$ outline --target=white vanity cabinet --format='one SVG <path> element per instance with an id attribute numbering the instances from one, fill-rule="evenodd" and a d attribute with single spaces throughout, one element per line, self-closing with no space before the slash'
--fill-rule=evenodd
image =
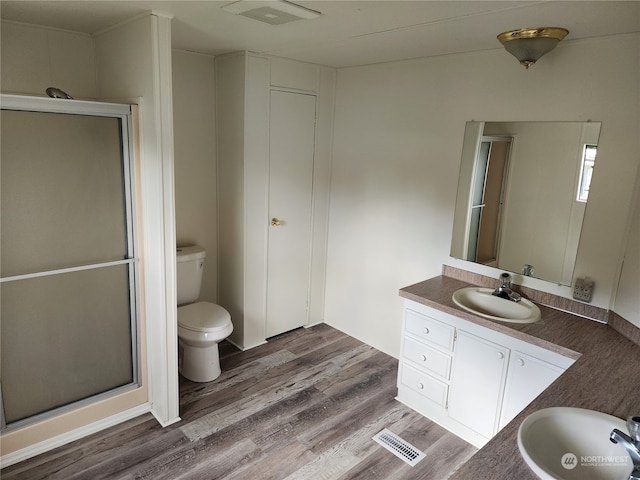
<path id="1" fill-rule="evenodd" d="M 485 438 L 490 438 L 496 431 L 496 426 L 500 411 L 500 401 L 506 376 L 510 350 L 505 347 L 459 329 L 455 347 L 455 361 L 450 390 L 450 396 L 448 404 L 448 416 L 464 425 Z"/>
<path id="2" fill-rule="evenodd" d="M 511 354 L 499 424 L 500 430 L 508 423 L 536 397 L 550 385 L 572 364 L 573 360 L 561 356 L 553 359 L 553 363 L 517 350 L 514 350 Z"/>
<path id="3" fill-rule="evenodd" d="M 476 446 L 481 447 L 569 367 L 575 360 L 415 302 L 406 299 L 404 314 L 401 354 L 399 367 L 397 399 Z"/>
<path id="4" fill-rule="evenodd" d="M 454 341 L 455 328 L 428 316 L 423 315 L 414 309 L 407 309 L 404 314 L 404 334 L 402 349 L 402 361 L 399 369 L 398 384 L 410 404 L 434 403 L 438 408 L 444 408 L 447 400 L 452 360 L 452 352 Z"/>

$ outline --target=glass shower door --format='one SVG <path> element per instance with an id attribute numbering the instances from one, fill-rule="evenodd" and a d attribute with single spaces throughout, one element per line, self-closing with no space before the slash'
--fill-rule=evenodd
<path id="1" fill-rule="evenodd" d="M 66 113 L 54 112 L 56 104 L 41 99 L 46 111 L 3 109 L 1 119 L 0 262 L 0 346 L 3 428 L 16 428 L 49 415 L 137 386 L 138 379 L 135 269 L 129 136 L 130 117 L 127 112 L 100 112 L 100 103 L 77 102 L 78 107 L 91 103 L 95 113 L 75 112 L 73 102 L 65 102 Z"/>

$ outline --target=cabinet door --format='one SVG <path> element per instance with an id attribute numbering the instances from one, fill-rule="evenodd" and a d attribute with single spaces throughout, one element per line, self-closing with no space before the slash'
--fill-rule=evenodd
<path id="1" fill-rule="evenodd" d="M 504 383 L 510 350 L 502 346 L 475 336 L 459 329 L 454 348 L 454 359 L 448 404 L 448 413 L 449 417 L 464 425 L 488 439 L 492 437 L 496 432 Z"/>
<path id="2" fill-rule="evenodd" d="M 514 350 L 509 364 L 499 428 L 501 429 L 562 374 L 565 369 L 540 359 Z"/>

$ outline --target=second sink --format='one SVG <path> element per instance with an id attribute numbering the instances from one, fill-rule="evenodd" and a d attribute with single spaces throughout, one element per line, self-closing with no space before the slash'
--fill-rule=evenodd
<path id="1" fill-rule="evenodd" d="M 557 479 L 564 480 L 628 480 L 633 467 L 630 457 L 621 445 L 614 444 L 608 439 L 614 427 L 627 432 L 624 420 L 598 411 L 568 407 L 552 407 L 537 411 L 525 418 L 518 431 L 518 446 L 521 454 L 527 464 L 539 478 L 547 480 Z"/>
<path id="2" fill-rule="evenodd" d="M 457 290 L 453 295 L 452 300 L 460 307 L 474 314 L 490 319 L 504 322 L 519 323 L 533 323 L 540 319 L 540 309 L 529 300 L 523 298 L 518 302 L 508 300 L 492 295 L 494 290 L 490 288 L 474 287 L 468 287 Z"/>

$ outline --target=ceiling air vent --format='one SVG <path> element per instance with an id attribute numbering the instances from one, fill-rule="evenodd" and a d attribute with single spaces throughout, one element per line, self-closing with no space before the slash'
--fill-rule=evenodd
<path id="1" fill-rule="evenodd" d="M 302 19 L 311 19 L 319 17 L 321 13 L 284 0 L 272 0 L 268 1 L 258 0 L 240 0 L 224 6 L 221 9 L 231 13 L 240 15 L 273 25 L 278 25 Z"/>

